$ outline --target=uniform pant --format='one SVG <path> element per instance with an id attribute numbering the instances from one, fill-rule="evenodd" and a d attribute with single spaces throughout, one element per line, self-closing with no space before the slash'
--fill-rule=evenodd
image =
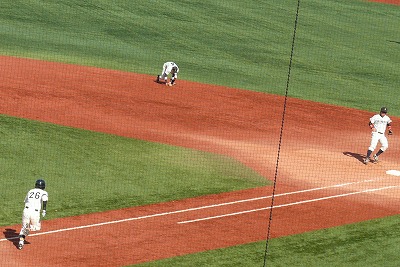
<path id="1" fill-rule="evenodd" d="M 371 141 L 370 145 L 369 150 L 373 151 L 375 150 L 378 143 L 379 142 L 380 142 L 382 146 L 380 149 L 383 151 L 385 151 L 388 147 L 388 141 L 384 133 L 376 132 L 372 132 Z"/>
<path id="2" fill-rule="evenodd" d="M 25 235 L 25 236 L 29 235 L 30 230 L 31 231 L 38 231 L 41 229 L 40 216 L 40 210 L 34 209 L 30 207 L 25 207 L 22 217 L 22 225 L 20 233 L 20 235 Z"/>

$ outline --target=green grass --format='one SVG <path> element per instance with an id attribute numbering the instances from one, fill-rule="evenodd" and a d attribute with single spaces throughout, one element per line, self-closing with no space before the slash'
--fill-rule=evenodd
<path id="1" fill-rule="evenodd" d="M 352 266 L 366 266 L 377 267 L 383 266 L 392 267 L 399 266 L 398 253 L 400 249 L 400 216 L 393 216 L 382 219 L 367 221 L 361 223 L 321 230 L 308 233 L 272 239 L 268 246 L 267 266 L 305 266 L 309 267 Z M 237 246 L 166 259 L 147 263 L 133 265 L 139 267 L 161 266 L 166 267 L 191 266 L 205 266 L 209 267 L 224 266 L 239 266 L 254 267 L 263 266 L 266 245 L 264 241 Z"/>
<path id="2" fill-rule="evenodd" d="M 87 131 L 10 117 L 0 116 L 0 132 L 2 137 L 0 141 L 0 166 L 1 164 L 0 177 L 2 204 L 0 211 L 0 222 L 2 226 L 20 223 L 24 197 L 28 190 L 34 187 L 35 180 L 42 177 L 46 180 L 49 194 L 48 219 L 127 207 L 143 205 L 249 188 L 267 185 L 267 180 L 241 164 L 229 158 L 198 151 Z"/>
<path id="3" fill-rule="evenodd" d="M 290 95 L 295 97 L 333 104 L 352 107 L 376 112 L 382 106 L 388 106 L 392 108 L 392 114 L 399 115 L 400 113 L 395 100 L 400 81 L 396 66 L 400 59 L 400 53 L 398 53 L 400 46 L 400 28 L 394 25 L 400 14 L 400 8 L 388 5 L 377 4 L 358 1 L 327 1 L 309 0 L 302 3 L 295 49 Z"/>
<path id="4" fill-rule="evenodd" d="M 277 94 L 285 93 L 296 8 L 296 1 L 288 0 L 250 1 L 180 0 L 171 4 L 161 0 L 145 1 L 118 0 L 18 1 L 4 0 L 0 5 L 0 54 L 27 57 L 124 70 L 141 73 L 153 74 L 159 73 L 163 62 L 174 59 L 181 68 L 180 79 L 197 81 Z M 397 24 L 400 11 L 398 7 L 355 0 L 309 0 L 301 2 L 294 53 L 289 96 L 374 111 L 383 105 L 389 106 L 392 115 L 400 115 L 396 100 L 400 79 L 397 73 L 399 60 L 400 28 Z"/>

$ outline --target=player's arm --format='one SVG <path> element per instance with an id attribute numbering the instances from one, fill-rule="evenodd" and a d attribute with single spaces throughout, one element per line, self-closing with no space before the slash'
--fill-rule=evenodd
<path id="1" fill-rule="evenodd" d="M 47 201 L 43 201 L 42 204 L 42 215 L 44 218 L 46 214 L 47 202 Z"/>
<path id="2" fill-rule="evenodd" d="M 44 194 L 42 197 L 42 215 L 44 218 L 46 214 L 47 204 L 48 198 L 47 194 Z"/>
<path id="3" fill-rule="evenodd" d="M 388 134 L 391 135 L 393 134 L 391 124 L 391 123 L 390 121 L 387 125 L 388 130 Z"/>
<path id="4" fill-rule="evenodd" d="M 369 127 L 370 127 L 372 131 L 376 131 L 374 124 L 370 121 L 369 123 Z"/>

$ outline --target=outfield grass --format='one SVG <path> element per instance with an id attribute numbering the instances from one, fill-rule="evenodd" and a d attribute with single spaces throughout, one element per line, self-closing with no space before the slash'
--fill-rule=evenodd
<path id="1" fill-rule="evenodd" d="M 46 181 L 49 194 L 48 219 L 149 204 L 262 186 L 269 183 L 265 178 L 239 163 L 229 158 L 213 154 L 99 133 L 10 117 L 0 116 L 1 134 L 0 177 L 2 204 L 0 211 L 0 226 L 20 223 L 25 194 L 33 187 L 36 179 L 43 177 Z"/>
<path id="2" fill-rule="evenodd" d="M 20 1 L 4 0 L 0 6 L 0 54 L 12 55 L 124 70 L 152 75 L 159 73 L 164 61 L 173 60 L 179 64 L 181 70 L 179 79 L 184 79 L 277 94 L 285 94 L 286 82 L 296 8 L 296 2 L 291 0 L 249 1 L 232 0 L 228 1 L 205 0 L 201 1 L 177 1 L 172 4 L 160 0 L 144 1 L 133 5 L 131 0 Z M 396 100 L 400 79 L 398 73 L 400 28 L 397 23 L 400 12 L 398 7 L 355 0 L 309 0 L 301 2 L 289 96 L 374 111 L 384 105 L 389 107 L 392 115 L 400 115 Z"/>
<path id="3" fill-rule="evenodd" d="M 296 97 L 377 112 L 381 106 L 389 106 L 393 115 L 400 115 L 400 110 L 397 104 L 397 97 L 400 81 L 396 66 L 400 60 L 400 27 L 397 26 L 400 13 L 400 8 L 395 6 L 357 1 L 329 1 L 309 0 L 303 1 L 298 27 L 292 77 L 290 95 Z"/>

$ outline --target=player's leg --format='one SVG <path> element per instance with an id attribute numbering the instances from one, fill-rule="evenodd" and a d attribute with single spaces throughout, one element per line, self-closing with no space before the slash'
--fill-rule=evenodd
<path id="1" fill-rule="evenodd" d="M 170 75 L 172 70 L 172 66 L 173 68 L 172 64 L 168 63 L 169 64 L 165 64 L 164 67 L 165 67 L 164 70 L 163 74 L 164 82 L 167 83 L 168 83 L 168 75 Z"/>
<path id="2" fill-rule="evenodd" d="M 386 136 L 382 135 L 382 136 L 379 140 L 381 144 L 381 148 L 379 150 L 374 156 L 374 161 L 377 163 L 379 159 L 379 157 L 388 147 L 388 142 Z"/>
<path id="3" fill-rule="evenodd" d="M 19 241 L 18 248 L 21 249 L 23 248 L 27 235 L 29 235 L 29 223 L 25 224 L 23 224 L 19 235 Z"/>
<path id="4" fill-rule="evenodd" d="M 171 85 L 174 85 L 176 81 L 177 77 L 177 73 L 175 72 L 173 73 L 172 74 L 171 81 Z"/>
<path id="5" fill-rule="evenodd" d="M 162 82 L 167 83 L 167 79 L 169 72 L 170 74 L 169 64 L 164 63 L 163 68 L 161 73 L 162 74 L 157 76 L 157 82 Z"/>
<path id="6" fill-rule="evenodd" d="M 160 83 L 167 83 L 168 75 L 167 73 L 163 72 L 162 74 L 157 76 L 157 82 Z"/>
<path id="7" fill-rule="evenodd" d="M 40 213 L 38 212 L 34 212 L 36 213 L 31 216 L 30 226 L 30 230 L 33 231 L 39 231 L 41 230 Z"/>
<path id="8" fill-rule="evenodd" d="M 370 157 L 373 152 L 375 149 L 378 143 L 380 136 L 379 137 L 378 133 L 373 132 L 371 136 L 371 142 L 367 152 L 366 158 L 364 160 L 364 164 L 368 164 L 369 161 L 370 163 Z"/>
<path id="9" fill-rule="evenodd" d="M 26 208 L 23 213 L 22 220 L 22 224 L 21 229 L 19 235 L 19 243 L 18 248 L 21 249 L 23 248 L 26 237 L 29 235 L 30 221 L 29 212 Z"/>

